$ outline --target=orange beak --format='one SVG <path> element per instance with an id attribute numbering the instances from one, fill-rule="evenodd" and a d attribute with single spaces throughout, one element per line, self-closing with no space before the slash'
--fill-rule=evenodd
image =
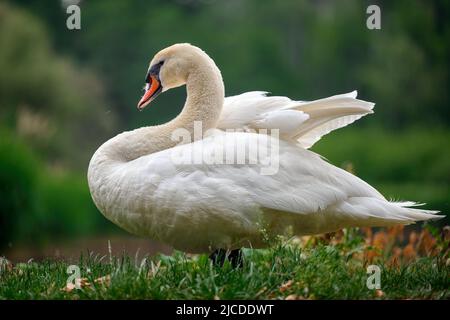
<path id="1" fill-rule="evenodd" d="M 140 111 L 146 107 L 149 103 L 155 99 L 158 94 L 162 91 L 162 87 L 159 80 L 158 80 L 157 76 L 152 75 L 152 76 L 148 77 L 150 78 L 150 83 L 147 83 L 145 88 L 145 92 L 141 99 L 140 100 L 137 105 L 138 110 L 140 110 Z"/>

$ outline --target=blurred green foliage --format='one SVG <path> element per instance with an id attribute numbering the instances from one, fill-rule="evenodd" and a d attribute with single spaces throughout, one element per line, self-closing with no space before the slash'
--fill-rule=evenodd
<path id="1" fill-rule="evenodd" d="M 0 125 L 12 128 L 51 163 L 65 162 L 86 169 L 86 160 L 90 155 L 89 149 L 95 148 L 99 143 L 111 134 L 111 130 L 115 123 L 115 117 L 111 114 L 104 116 L 107 106 L 101 82 L 85 68 L 80 68 L 71 60 L 55 53 L 51 46 L 47 30 L 42 22 L 30 13 L 0 3 Z M 92 139 L 84 139 L 88 135 Z M 78 165 L 83 162 L 83 166 Z"/>
<path id="2" fill-rule="evenodd" d="M 441 125 L 450 123 L 449 103 L 450 81 L 449 65 L 450 47 L 450 4 L 447 0 L 422 1 L 412 4 L 406 0 L 375 2 L 381 7 L 382 29 L 373 31 L 366 28 L 366 8 L 370 3 L 358 0 L 328 1 L 291 0 L 275 1 L 243 0 L 217 1 L 213 0 L 81 1 L 82 23 L 81 31 L 71 31 L 64 27 L 66 16 L 59 1 L 51 4 L 36 0 L 17 1 L 44 19 L 47 23 L 55 46 L 58 50 L 97 70 L 109 89 L 112 105 L 126 127 L 157 123 L 171 119 L 182 107 L 184 88 L 160 96 L 158 104 L 144 115 L 134 111 L 148 64 L 155 53 L 166 46 L 179 42 L 190 42 L 202 48 L 212 56 L 223 73 L 228 95 L 254 90 L 264 90 L 298 99 L 309 100 L 358 89 L 362 98 L 375 101 L 380 107 L 371 122 L 397 129 L 414 124 Z"/>
<path id="3" fill-rule="evenodd" d="M 355 129 L 350 127 L 340 131 L 334 132 L 326 136 L 313 150 L 321 154 L 337 165 L 344 166 L 348 163 L 352 163 L 357 174 L 376 181 L 406 181 L 418 183 L 439 183 L 444 184 L 450 182 L 450 150 L 449 146 L 450 136 L 450 131 L 441 129 L 412 128 L 407 131 L 393 131 L 379 128 Z"/>
<path id="4" fill-rule="evenodd" d="M 90 198 L 87 182 L 84 174 L 65 172 L 55 172 L 48 169 L 43 164 L 22 141 L 6 130 L 1 130 L 0 155 L 0 247 L 13 244 L 17 241 L 38 245 L 56 238 L 70 237 L 76 235 L 88 235 L 100 230 L 108 230 L 109 223 L 105 225 L 105 221 L 98 212 Z"/>
<path id="5" fill-rule="evenodd" d="M 31 212 L 35 211 L 35 204 L 33 200 L 36 181 L 36 161 L 30 151 L 23 145 L 14 141 L 8 132 L 1 130 L 0 149 L 0 225 L 0 246 L 5 244 L 12 239 L 19 229 L 18 223 Z"/>
<path id="6" fill-rule="evenodd" d="M 313 148 L 337 165 L 346 167 L 351 163 L 357 174 L 390 197 L 427 202 L 430 208 L 449 211 L 450 156 L 449 152 L 450 98 L 450 2 L 443 0 L 410 2 L 405 0 L 375 2 L 381 7 L 382 30 L 367 30 L 366 23 L 368 2 L 359 0 L 327 1 L 286 0 L 282 1 L 228 0 L 81 1 L 81 31 L 71 31 L 66 28 L 67 15 L 62 1 L 15 0 L 1 2 L 0 10 L 0 247 L 12 241 L 39 242 L 57 237 L 99 232 L 109 225 L 96 210 L 90 198 L 85 176 L 90 156 L 103 141 L 121 131 L 169 120 L 181 110 L 185 96 L 182 88 L 162 94 L 156 105 L 142 113 L 137 112 L 135 106 L 139 98 L 148 63 L 157 51 L 176 42 L 189 42 L 201 47 L 212 56 L 222 71 L 228 95 L 254 90 L 264 90 L 296 99 L 309 100 L 358 89 L 361 99 L 377 102 L 376 113 L 324 138 Z"/>

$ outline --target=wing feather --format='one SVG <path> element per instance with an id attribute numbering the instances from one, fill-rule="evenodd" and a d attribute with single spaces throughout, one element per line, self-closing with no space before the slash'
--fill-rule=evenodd
<path id="1" fill-rule="evenodd" d="M 221 116 L 218 125 L 218 129 L 236 129 L 240 130 L 259 129 L 279 129 L 282 138 L 297 140 L 302 147 L 309 148 L 323 136 L 332 131 L 350 124 L 364 116 L 373 112 L 374 103 L 357 99 L 357 91 L 308 102 L 302 101 L 294 101 L 286 97 L 278 96 L 267 96 L 267 92 L 259 91 L 254 91 L 226 98 Z"/>

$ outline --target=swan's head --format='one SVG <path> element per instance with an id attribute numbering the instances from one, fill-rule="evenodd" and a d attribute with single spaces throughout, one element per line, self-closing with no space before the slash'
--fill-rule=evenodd
<path id="1" fill-rule="evenodd" d="M 210 60 L 209 56 L 199 48 L 184 42 L 183 44 L 176 44 L 166 48 L 157 53 L 151 61 L 145 79 L 144 94 L 138 103 L 137 108 L 141 110 L 157 97 L 160 93 L 179 86 L 186 84 L 187 78 L 192 69 L 197 67 L 199 63 L 205 59 Z"/>

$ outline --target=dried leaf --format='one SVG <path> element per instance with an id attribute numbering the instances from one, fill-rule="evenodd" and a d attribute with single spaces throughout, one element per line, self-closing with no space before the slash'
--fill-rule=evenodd
<path id="1" fill-rule="evenodd" d="M 403 239 L 404 233 L 403 235 L 404 226 L 402 225 L 398 225 L 400 226 L 396 226 L 388 228 L 388 237 L 390 242 L 394 243 L 398 240 L 399 241 L 403 241 Z"/>
<path id="2" fill-rule="evenodd" d="M 400 261 L 402 254 L 403 250 L 399 247 L 394 247 L 392 251 L 392 255 L 389 260 L 388 265 L 392 267 L 399 267 L 400 265 Z"/>
<path id="3" fill-rule="evenodd" d="M 386 233 L 387 232 L 382 231 L 375 233 L 373 240 L 373 246 L 378 248 L 382 250 L 383 249 L 385 248 L 388 242 L 388 237 Z"/>
<path id="4" fill-rule="evenodd" d="M 147 274 L 147 277 L 150 278 L 155 276 L 160 269 L 161 265 L 161 260 L 159 260 L 156 265 L 155 265 L 153 261 L 151 261 L 150 266 L 151 267 Z"/>
<path id="5" fill-rule="evenodd" d="M 287 300 L 298 300 L 298 296 L 295 294 L 291 294 L 289 295 L 284 299 Z"/>
<path id="6" fill-rule="evenodd" d="M 81 289 L 92 286 L 91 285 L 87 278 L 77 278 L 79 279 L 75 279 L 75 283 L 71 282 L 66 283 L 66 285 L 65 287 L 60 290 L 68 293 L 72 292 L 75 289 Z"/>
<path id="7" fill-rule="evenodd" d="M 417 257 L 417 253 L 413 244 L 411 243 L 404 248 L 402 254 L 404 259 L 408 261 L 410 261 Z"/>
<path id="8" fill-rule="evenodd" d="M 375 296 L 378 297 L 383 297 L 385 296 L 384 292 L 380 289 L 376 289 L 378 290 L 375 290 Z"/>
<path id="9" fill-rule="evenodd" d="M 91 285 L 88 280 L 87 278 L 78 278 L 80 279 L 76 279 L 75 282 L 77 285 L 77 287 L 82 288 L 80 289 L 87 287 L 91 286 Z"/>
<path id="10" fill-rule="evenodd" d="M 379 249 L 372 246 L 365 248 L 364 255 L 365 255 L 364 259 L 369 263 L 372 263 L 375 259 L 376 258 L 380 256 L 380 254 L 378 250 L 376 249 Z"/>
<path id="11" fill-rule="evenodd" d="M 257 292 L 255 297 L 257 297 L 264 293 L 267 289 L 267 287 L 263 287 L 262 289 Z"/>
<path id="12" fill-rule="evenodd" d="M 74 283 L 70 282 L 68 283 L 67 283 L 65 287 L 60 290 L 67 292 L 68 293 L 69 293 L 73 291 L 76 287 Z"/>
<path id="13" fill-rule="evenodd" d="M 105 276 L 104 276 L 94 280 L 94 283 L 101 285 L 108 286 L 110 285 L 111 279 L 111 275 L 107 275 Z"/>
<path id="14" fill-rule="evenodd" d="M 293 280 L 290 280 L 286 282 L 280 286 L 279 290 L 280 292 L 284 292 L 288 290 L 292 286 L 294 282 Z"/>
<path id="15" fill-rule="evenodd" d="M 428 256 L 433 255 L 436 253 L 436 239 L 432 236 L 428 230 L 424 229 L 421 233 L 419 237 L 419 241 L 417 245 L 418 249 L 419 252 L 423 254 Z"/>

